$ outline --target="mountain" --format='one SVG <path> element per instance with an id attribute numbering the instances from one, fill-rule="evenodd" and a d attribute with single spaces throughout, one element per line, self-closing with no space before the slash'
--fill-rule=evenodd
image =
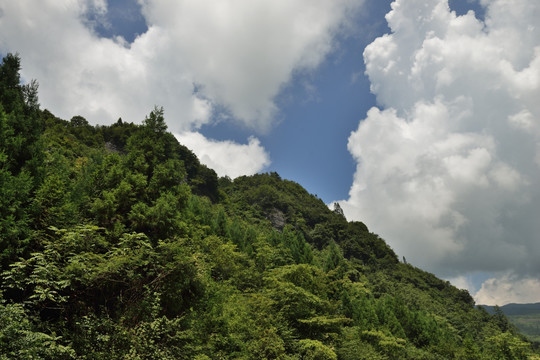
<path id="1" fill-rule="evenodd" d="M 515 325 L 520 331 L 532 341 L 540 343 L 540 303 L 536 303 L 532 304 L 508 304 L 500 307 L 492 306 L 481 305 L 488 313 L 493 315 L 500 311 L 501 311 L 507 316 L 511 323 Z"/>
<path id="2" fill-rule="evenodd" d="M 532 315 L 540 313 L 540 303 L 522 304 L 518 304 L 513 303 L 498 307 L 504 312 L 505 315 L 509 316 Z M 493 315 L 496 311 L 496 306 L 480 305 L 483 308 L 489 313 Z"/>
<path id="3" fill-rule="evenodd" d="M 235 178 L 218 178 L 215 172 L 205 166 L 167 130 L 162 108 L 157 107 L 138 125 L 120 120 L 111 126 L 91 126 L 81 115 L 66 121 L 38 107 L 36 82 L 20 86 L 18 57 L 10 54 L 3 59 L 0 71 L 0 359 L 419 359 L 532 359 L 536 354 L 529 341 L 510 324 L 502 312 L 494 315 L 476 307 L 469 293 L 409 264 L 400 263 L 394 251 L 362 222 L 347 221 L 338 205 L 332 210 L 301 186 L 274 173 Z"/>

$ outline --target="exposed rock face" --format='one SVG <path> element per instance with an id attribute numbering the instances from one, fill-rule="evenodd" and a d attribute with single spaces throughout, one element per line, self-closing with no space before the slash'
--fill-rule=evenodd
<path id="1" fill-rule="evenodd" d="M 270 212 L 267 217 L 270 222 L 271 222 L 273 227 L 280 231 L 282 231 L 286 223 L 286 220 L 284 215 L 282 211 L 279 210 L 274 208 Z"/>
<path id="2" fill-rule="evenodd" d="M 108 151 L 118 153 L 119 151 L 119 150 L 114 143 L 110 142 L 106 142 L 105 145 L 105 149 Z"/>

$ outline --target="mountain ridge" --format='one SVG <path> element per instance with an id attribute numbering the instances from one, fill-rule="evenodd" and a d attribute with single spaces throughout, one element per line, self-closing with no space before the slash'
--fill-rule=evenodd
<path id="1" fill-rule="evenodd" d="M 68 121 L 56 117 L 50 111 L 38 109 L 37 86 L 29 90 L 19 83 L 20 59 L 9 54 L 0 67 L 0 359 L 280 359 L 284 360 L 323 359 L 538 359 L 530 342 L 501 314 L 490 315 L 484 310 L 475 308 L 471 294 L 423 270 L 401 262 L 386 242 L 361 222 L 348 221 L 298 184 L 272 173 L 221 179 L 167 131 L 163 108 L 155 107 L 139 126 L 122 120 L 109 126 L 91 125 L 80 115 Z"/>
<path id="2" fill-rule="evenodd" d="M 511 303 L 500 307 L 492 306 L 478 305 L 492 315 L 496 315 L 498 312 L 502 312 L 509 320 L 513 324 L 529 339 L 536 343 L 540 343 L 540 303 L 535 303 L 521 304 Z"/>
<path id="3" fill-rule="evenodd" d="M 527 315 L 533 313 L 540 313 L 540 302 L 535 303 L 510 303 L 498 307 L 507 315 Z M 496 305 L 491 306 L 489 305 L 477 305 L 483 308 L 490 314 L 494 314 L 495 312 Z"/>

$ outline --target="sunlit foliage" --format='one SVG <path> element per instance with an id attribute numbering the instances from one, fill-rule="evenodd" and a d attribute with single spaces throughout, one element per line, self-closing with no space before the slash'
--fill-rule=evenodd
<path id="1" fill-rule="evenodd" d="M 471 295 L 411 265 L 400 263 L 395 253 L 361 222 L 348 222 L 340 210 L 333 211 L 297 184 L 274 173 L 219 180 L 214 171 L 206 167 L 167 130 L 163 108 L 155 107 L 140 126 L 120 120 L 111 126 L 91 126 L 81 115 L 65 121 L 38 107 L 36 82 L 21 86 L 19 56 L 9 54 L 1 63 L 0 75 L 0 359 L 422 359 L 527 359 L 534 353 L 530 345 L 500 313 L 493 316 L 475 307 Z"/>

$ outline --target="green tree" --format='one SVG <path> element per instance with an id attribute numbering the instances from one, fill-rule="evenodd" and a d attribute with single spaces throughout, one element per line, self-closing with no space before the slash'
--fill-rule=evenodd
<path id="1" fill-rule="evenodd" d="M 0 265 L 4 268 L 8 263 L 16 258 L 24 249 L 30 235 L 30 224 L 31 218 L 29 200 L 32 188 L 32 179 L 27 172 L 22 172 L 17 175 L 12 175 L 7 164 L 7 157 L 4 153 L 0 151 L 0 252 Z"/>
<path id="2" fill-rule="evenodd" d="M 28 169 L 34 172 L 40 161 L 39 154 L 40 150 L 39 138 L 43 130 L 43 124 L 38 114 L 39 106 L 37 98 L 37 82 L 33 81 L 27 85 L 21 85 L 19 72 L 21 68 L 19 55 L 10 53 L 5 56 L 0 67 L 0 112 L 6 112 L 0 116 L 2 121 L 0 132 L 4 132 L 0 145 L 0 151 L 4 150 L 10 161 L 10 170 L 15 174 L 21 171 L 26 162 L 33 159 L 33 166 Z"/>
<path id="3" fill-rule="evenodd" d="M 163 107 L 159 107 L 155 106 L 153 110 L 146 118 L 143 122 L 143 124 L 147 134 L 154 134 L 158 137 L 163 135 L 166 133 L 167 127 L 164 117 L 164 111 Z"/>
<path id="4" fill-rule="evenodd" d="M 299 351 L 303 359 L 308 360 L 337 360 L 337 356 L 333 350 L 319 341 L 315 340 L 308 339 L 304 339 L 299 341 Z"/>
<path id="5" fill-rule="evenodd" d="M 344 259 L 340 248 L 336 243 L 332 241 L 327 248 L 327 255 L 325 259 L 324 266 L 324 270 L 328 272 L 334 270 L 338 269 L 340 267 L 344 264 Z"/>
<path id="6" fill-rule="evenodd" d="M 21 304 L 6 304 L 0 300 L 0 359 L 5 360 L 11 359 L 16 360 L 45 359 L 75 359 L 75 352 L 68 344 L 67 346 L 61 337 L 53 334 L 49 334 L 36 330 Z"/>
<path id="7" fill-rule="evenodd" d="M 499 360 L 524 360 L 528 359 L 529 349 L 530 345 L 526 342 L 520 339 L 516 336 L 508 332 L 504 332 L 488 339 L 489 343 L 491 344 L 490 349 L 492 359 Z"/>
<path id="8" fill-rule="evenodd" d="M 20 83 L 20 79 L 21 61 L 19 55 L 17 54 L 8 53 L 2 60 L 2 64 L 0 66 L 0 102 L 7 113 L 11 113 L 21 106 L 23 101 L 23 95 Z"/>

